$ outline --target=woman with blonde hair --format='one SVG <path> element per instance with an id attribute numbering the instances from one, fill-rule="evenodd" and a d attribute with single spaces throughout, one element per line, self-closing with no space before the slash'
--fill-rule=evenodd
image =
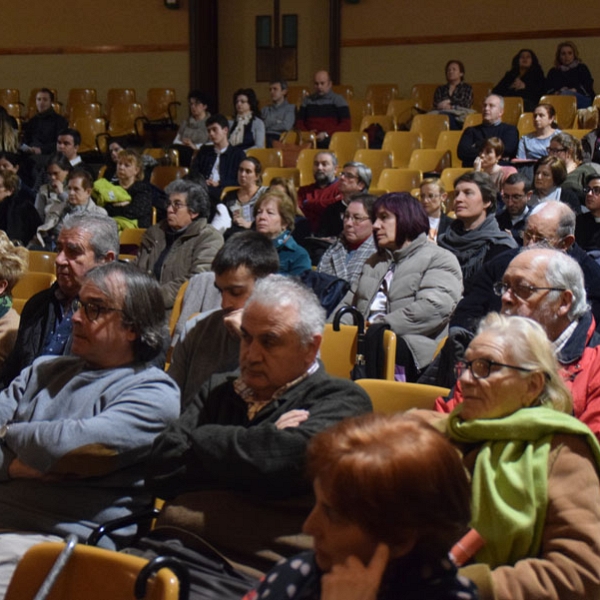
<path id="1" fill-rule="evenodd" d="M 28 251 L 23 247 L 14 245 L 4 231 L 0 231 L 0 367 L 2 367 L 6 358 L 13 348 L 16 340 L 20 320 L 20 316 L 12 307 L 12 290 L 21 277 L 27 272 L 28 264 Z"/>
<path id="2" fill-rule="evenodd" d="M 435 243 L 437 239 L 438 234 L 443 234 L 454 219 L 450 218 L 446 214 L 445 206 L 448 196 L 440 178 L 433 177 L 424 179 L 421 183 L 418 199 L 428 216 L 430 228 L 428 238 Z"/>

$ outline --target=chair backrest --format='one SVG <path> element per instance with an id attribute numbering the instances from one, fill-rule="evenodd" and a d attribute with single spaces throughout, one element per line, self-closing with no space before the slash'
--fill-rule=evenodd
<path id="1" fill-rule="evenodd" d="M 482 113 L 473 113 L 466 115 L 465 120 L 463 124 L 463 129 L 474 126 L 480 125 L 482 122 Z"/>
<path id="2" fill-rule="evenodd" d="M 352 131 L 360 131 L 360 126 L 364 116 L 375 114 L 372 103 L 366 100 L 354 98 L 347 100 L 349 107 L 351 118 L 351 123 Z"/>
<path id="3" fill-rule="evenodd" d="M 392 116 L 381 113 L 377 113 L 372 115 L 365 115 L 362 120 L 358 130 L 363 131 L 373 124 L 378 124 L 382 127 L 385 132 L 394 131 L 395 129 L 394 120 Z"/>
<path id="4" fill-rule="evenodd" d="M 440 179 L 443 186 L 448 195 L 448 199 L 447 208 L 448 212 L 452 211 L 454 194 L 454 181 L 459 177 L 465 173 L 473 171 L 473 168 L 453 167 L 444 169 L 440 175 Z"/>
<path id="5" fill-rule="evenodd" d="M 389 414 L 406 411 L 413 408 L 428 409 L 433 409 L 435 401 L 440 396 L 446 396 L 450 393 L 450 389 L 436 386 L 376 379 L 359 379 L 355 382 L 366 391 L 372 402 L 374 412 Z"/>
<path id="6" fill-rule="evenodd" d="M 522 98 L 518 97 L 504 97 L 504 111 L 502 119 L 503 122 L 516 126 L 517 126 L 520 115 L 524 112 L 524 106 Z"/>
<path id="7" fill-rule="evenodd" d="M 452 160 L 452 167 L 462 167 L 462 161 L 458 158 L 457 149 L 463 131 L 443 131 L 439 133 L 435 148 L 441 150 L 448 150 L 451 152 Z"/>
<path id="8" fill-rule="evenodd" d="M 120 245 L 125 246 L 129 245 L 140 246 L 143 237 L 146 229 L 142 228 L 127 228 L 120 231 L 119 239 Z"/>
<path id="9" fill-rule="evenodd" d="M 401 168 L 397 169 L 384 169 L 381 173 L 376 187 L 384 190 L 388 193 L 393 192 L 411 192 L 412 189 L 419 186 L 422 178 L 422 172 L 416 169 Z"/>
<path id="10" fill-rule="evenodd" d="M 447 131 L 450 129 L 449 124 L 449 119 L 447 115 L 435 114 L 424 114 L 422 115 L 416 115 L 413 119 L 410 130 L 421 134 L 423 148 L 435 148 L 439 134 L 443 131 Z"/>
<path id="11" fill-rule="evenodd" d="M 82 117 L 88 117 L 97 118 L 102 117 L 102 108 L 100 104 L 96 102 L 92 103 L 85 103 L 79 102 L 68 106 L 66 115 L 69 121 L 72 125 L 74 127 L 75 120 Z"/>
<path id="12" fill-rule="evenodd" d="M 283 155 L 281 150 L 273 148 L 251 148 L 246 151 L 246 156 L 255 158 L 260 162 L 263 171 L 268 167 L 283 167 Z"/>
<path id="13" fill-rule="evenodd" d="M 280 177 L 293 180 L 296 188 L 300 187 L 300 171 L 296 168 L 287 168 L 271 167 L 267 167 L 263 172 L 263 185 L 268 186 L 273 178 Z"/>
<path id="14" fill-rule="evenodd" d="M 112 137 L 116 137 L 130 135 L 142 135 L 143 131 L 143 126 L 141 130 L 137 120 L 143 118 L 143 111 L 142 106 L 138 103 L 124 104 L 126 103 L 118 103 L 112 105 L 110 110 L 108 132 Z"/>
<path id="15" fill-rule="evenodd" d="M 386 134 L 383 142 L 382 149 L 388 151 L 392 152 L 394 168 L 407 168 L 413 150 L 421 148 L 422 142 L 420 133 L 408 131 L 391 131 Z"/>
<path id="16" fill-rule="evenodd" d="M 439 84 L 423 83 L 413 85 L 411 92 L 411 99 L 413 99 L 416 105 L 423 110 L 433 110 L 433 100 L 434 94 Z"/>
<path id="17" fill-rule="evenodd" d="M 20 101 L 20 93 L 18 89 L 4 88 L 0 90 L 0 106 L 6 107 L 7 104 L 18 104 Z"/>
<path id="18" fill-rule="evenodd" d="M 545 95 L 540 98 L 540 103 L 549 103 L 555 108 L 556 114 L 556 120 L 559 128 L 564 129 L 573 128 L 577 121 L 577 102 L 575 96 L 563 95 Z"/>
<path id="19" fill-rule="evenodd" d="M 82 116 L 75 119 L 72 126 L 79 131 L 81 135 L 81 143 L 79 151 L 80 153 L 97 150 L 104 151 L 100 142 L 100 137 L 107 132 L 107 128 L 106 121 L 101 117 Z"/>
<path id="20" fill-rule="evenodd" d="M 150 183 L 163 190 L 164 190 L 167 185 L 176 179 L 181 178 L 188 174 L 189 170 L 187 167 L 180 167 L 168 165 L 158 165 L 153 168 L 150 179 Z"/>
<path id="21" fill-rule="evenodd" d="M 134 590 L 136 577 L 149 560 L 134 555 L 78 544 L 56 581 L 46 600 L 103 600 L 107 598 L 114 600 L 131 600 L 136 597 Z M 18 564 L 9 585 L 5 600 L 23 600 L 27 598 L 34 598 L 65 545 L 63 542 L 47 542 L 36 545 L 29 549 Z M 149 600 L 179 600 L 179 580 L 169 569 L 163 568 L 153 577 L 149 579 L 144 599 Z"/>
<path id="22" fill-rule="evenodd" d="M 289 85 L 288 88 L 287 99 L 291 104 L 295 104 L 298 108 L 302 103 L 304 97 L 310 95 L 311 91 L 309 87 L 300 85 Z"/>
<path id="23" fill-rule="evenodd" d="M 177 115 L 176 112 L 177 103 L 175 90 L 170 88 L 150 88 L 147 92 L 146 102 L 144 108 L 144 115 L 150 120 L 175 120 Z"/>
<path id="24" fill-rule="evenodd" d="M 358 331 L 356 326 L 348 325 L 340 325 L 340 331 L 333 331 L 333 324 L 326 324 L 320 349 L 320 357 L 327 373 L 333 376 L 349 379 L 355 363 Z M 383 377 L 393 380 L 395 368 L 396 344 L 396 334 L 389 330 L 384 332 L 384 370 Z"/>
<path id="25" fill-rule="evenodd" d="M 415 149 L 412 154 L 407 168 L 419 170 L 424 173 L 432 172 L 440 173 L 446 168 L 451 167 L 452 161 L 451 152 L 448 150 L 426 149 Z"/>
<path id="26" fill-rule="evenodd" d="M 303 186 L 311 184 L 314 180 L 313 169 L 313 163 L 316 155 L 323 151 L 319 149 L 302 149 L 299 154 L 296 163 L 296 167 L 300 173 L 300 185 Z"/>
<path id="27" fill-rule="evenodd" d="M 482 109 L 484 99 L 490 94 L 495 84 L 491 82 L 469 82 L 472 88 L 473 92 L 473 101 L 472 108 L 477 111 L 481 111 Z"/>
<path id="28" fill-rule="evenodd" d="M 28 256 L 29 265 L 27 270 L 30 272 L 34 272 L 55 274 L 55 261 L 57 254 L 56 252 L 30 250 Z"/>
<path id="29" fill-rule="evenodd" d="M 15 286 L 12 291 L 13 308 L 20 314 L 22 309 L 25 304 L 34 294 L 47 289 L 55 282 L 56 278 L 55 273 L 41 272 L 26 272 Z"/>
<path id="30" fill-rule="evenodd" d="M 562 129 L 561 131 L 570 135 L 580 140 L 591 131 L 588 129 Z"/>
<path id="31" fill-rule="evenodd" d="M 372 84 L 367 86 L 365 95 L 365 99 L 372 103 L 376 114 L 381 114 L 385 113 L 390 101 L 395 99 L 400 98 L 399 86 L 396 84 L 385 83 L 387 84 Z"/>
<path id="32" fill-rule="evenodd" d="M 354 161 L 361 162 L 370 167 L 372 172 L 372 182 L 378 181 L 381 173 L 383 169 L 390 168 L 392 167 L 392 156 L 391 152 L 383 150 L 367 149 L 358 149 L 354 156 Z"/>
<path id="33" fill-rule="evenodd" d="M 181 313 L 185 292 L 189 284 L 189 278 L 180 287 L 175 299 L 169 321 L 169 332 L 171 338 L 174 333 L 177 322 Z"/>
<path id="34" fill-rule="evenodd" d="M 108 116 L 113 105 L 118 103 L 131 104 L 136 102 L 136 93 L 135 89 L 129 88 L 112 88 L 107 91 L 107 97 L 105 105 L 105 110 L 106 116 Z"/>
<path id="35" fill-rule="evenodd" d="M 354 98 L 354 87 L 351 85 L 346 85 L 340 84 L 338 85 L 333 85 L 332 90 L 333 92 L 343 96 L 347 100 Z"/>
<path id="36" fill-rule="evenodd" d="M 533 113 L 527 112 L 521 114 L 517 126 L 520 138 L 521 137 L 535 131 L 533 119 Z"/>
<path id="37" fill-rule="evenodd" d="M 368 148 L 368 137 L 366 133 L 362 132 L 337 132 L 332 135 L 330 142 L 329 150 L 335 153 L 340 167 L 347 162 L 352 160 L 357 149 Z"/>
<path id="38" fill-rule="evenodd" d="M 413 109 L 415 106 L 415 101 L 412 99 L 394 99 L 389 102 L 386 112 L 389 115 L 393 117 L 396 130 L 401 125 L 406 124 L 413 117 Z"/>

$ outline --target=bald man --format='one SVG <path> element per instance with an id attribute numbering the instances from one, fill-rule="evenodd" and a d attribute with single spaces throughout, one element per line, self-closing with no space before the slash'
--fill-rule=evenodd
<path id="1" fill-rule="evenodd" d="M 323 70 L 314 74 L 314 93 L 304 98 L 296 119 L 296 128 L 305 131 L 311 131 L 316 133 L 318 148 L 329 148 L 330 136 L 337 131 L 351 131 L 350 111 L 346 100 L 340 95 L 332 92 L 332 83 L 329 73 Z"/>

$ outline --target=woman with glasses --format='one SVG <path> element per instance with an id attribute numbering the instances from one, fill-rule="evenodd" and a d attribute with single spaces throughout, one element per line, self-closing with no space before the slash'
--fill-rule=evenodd
<path id="1" fill-rule="evenodd" d="M 586 181 L 586 188 L 584 188 L 585 198 L 585 205 L 589 212 L 577 215 L 576 220 L 575 237 L 577 244 L 589 253 L 598 261 L 600 258 L 600 173 L 589 175 Z"/>
<path id="2" fill-rule="evenodd" d="M 350 289 L 354 291 L 366 260 L 377 250 L 373 236 L 373 225 L 371 217 L 373 207 L 376 197 L 368 194 L 357 194 L 350 200 L 342 216 L 343 228 L 342 232 L 338 238 L 324 253 L 316 270 L 345 280 L 350 283 Z"/>
<path id="3" fill-rule="evenodd" d="M 600 595 L 600 481 L 600 446 L 588 427 L 572 416 L 572 399 L 559 374 L 553 349 L 541 325 L 523 317 L 508 317 L 491 312 L 466 350 L 465 359 L 456 365 L 464 401 L 449 415 L 439 416 L 423 411 L 418 413 L 441 429 L 461 452 L 465 466 L 471 474 L 472 518 L 470 525 L 481 535 L 486 544 L 475 554 L 473 563 L 462 571 L 478 585 L 482 599 L 511 600 L 515 598 L 535 598 L 540 600 L 587 599 Z"/>
<path id="4" fill-rule="evenodd" d="M 210 201 L 205 187 L 186 180 L 177 179 L 164 188 L 168 196 L 166 219 L 147 229 L 142 239 L 136 265 L 142 270 L 159 281 L 165 306 L 169 314 L 181 285 L 194 275 L 209 270 L 213 259 L 223 243 L 223 236 L 207 222 L 210 211 Z"/>
<path id="5" fill-rule="evenodd" d="M 417 199 L 406 193 L 390 193 L 378 198 L 373 207 L 373 231 L 377 252 L 366 261 L 355 292 L 350 291 L 343 300 L 343 305 L 355 306 L 369 323 L 387 323 L 397 335 L 396 364 L 403 368 L 406 381 L 416 381 L 420 373 L 431 361 L 438 343 L 447 333 L 447 323 L 462 293 L 462 277 L 459 263 L 454 255 L 432 243 L 428 240 L 429 222 L 426 212 Z"/>
<path id="6" fill-rule="evenodd" d="M 531 207 L 547 201 L 558 200 L 570 206 L 575 213 L 581 212 L 581 205 L 577 196 L 571 189 L 562 187 L 567 175 L 565 162 L 552 153 L 548 156 L 541 158 L 536 164 L 534 168 L 533 193 L 528 203 Z"/>
<path id="7" fill-rule="evenodd" d="M 448 196 L 442 183 L 439 178 L 426 178 L 421 182 L 419 196 L 419 200 L 427 214 L 429 222 L 429 240 L 435 242 L 439 234 L 443 234 L 454 220 L 446 215 L 446 201 Z"/>

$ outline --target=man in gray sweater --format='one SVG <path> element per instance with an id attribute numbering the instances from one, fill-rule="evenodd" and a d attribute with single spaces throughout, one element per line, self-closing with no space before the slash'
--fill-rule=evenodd
<path id="1" fill-rule="evenodd" d="M 148 456 L 154 439 L 179 414 L 179 389 L 164 372 L 146 364 L 162 350 L 166 329 L 164 307 L 158 283 L 128 264 L 113 262 L 91 269 L 83 281 L 73 316 L 73 356 L 41 357 L 23 371 L 0 395 L 0 573 L 0 598 L 20 557 L 32 544 L 49 539 L 59 539 L 72 532 L 84 540 L 95 526 L 109 520 L 125 516 L 147 504 L 151 498 L 143 490 L 143 463 Z M 110 547 L 128 540 L 134 531 L 126 530 L 113 538 L 103 538 L 104 545 Z"/>

